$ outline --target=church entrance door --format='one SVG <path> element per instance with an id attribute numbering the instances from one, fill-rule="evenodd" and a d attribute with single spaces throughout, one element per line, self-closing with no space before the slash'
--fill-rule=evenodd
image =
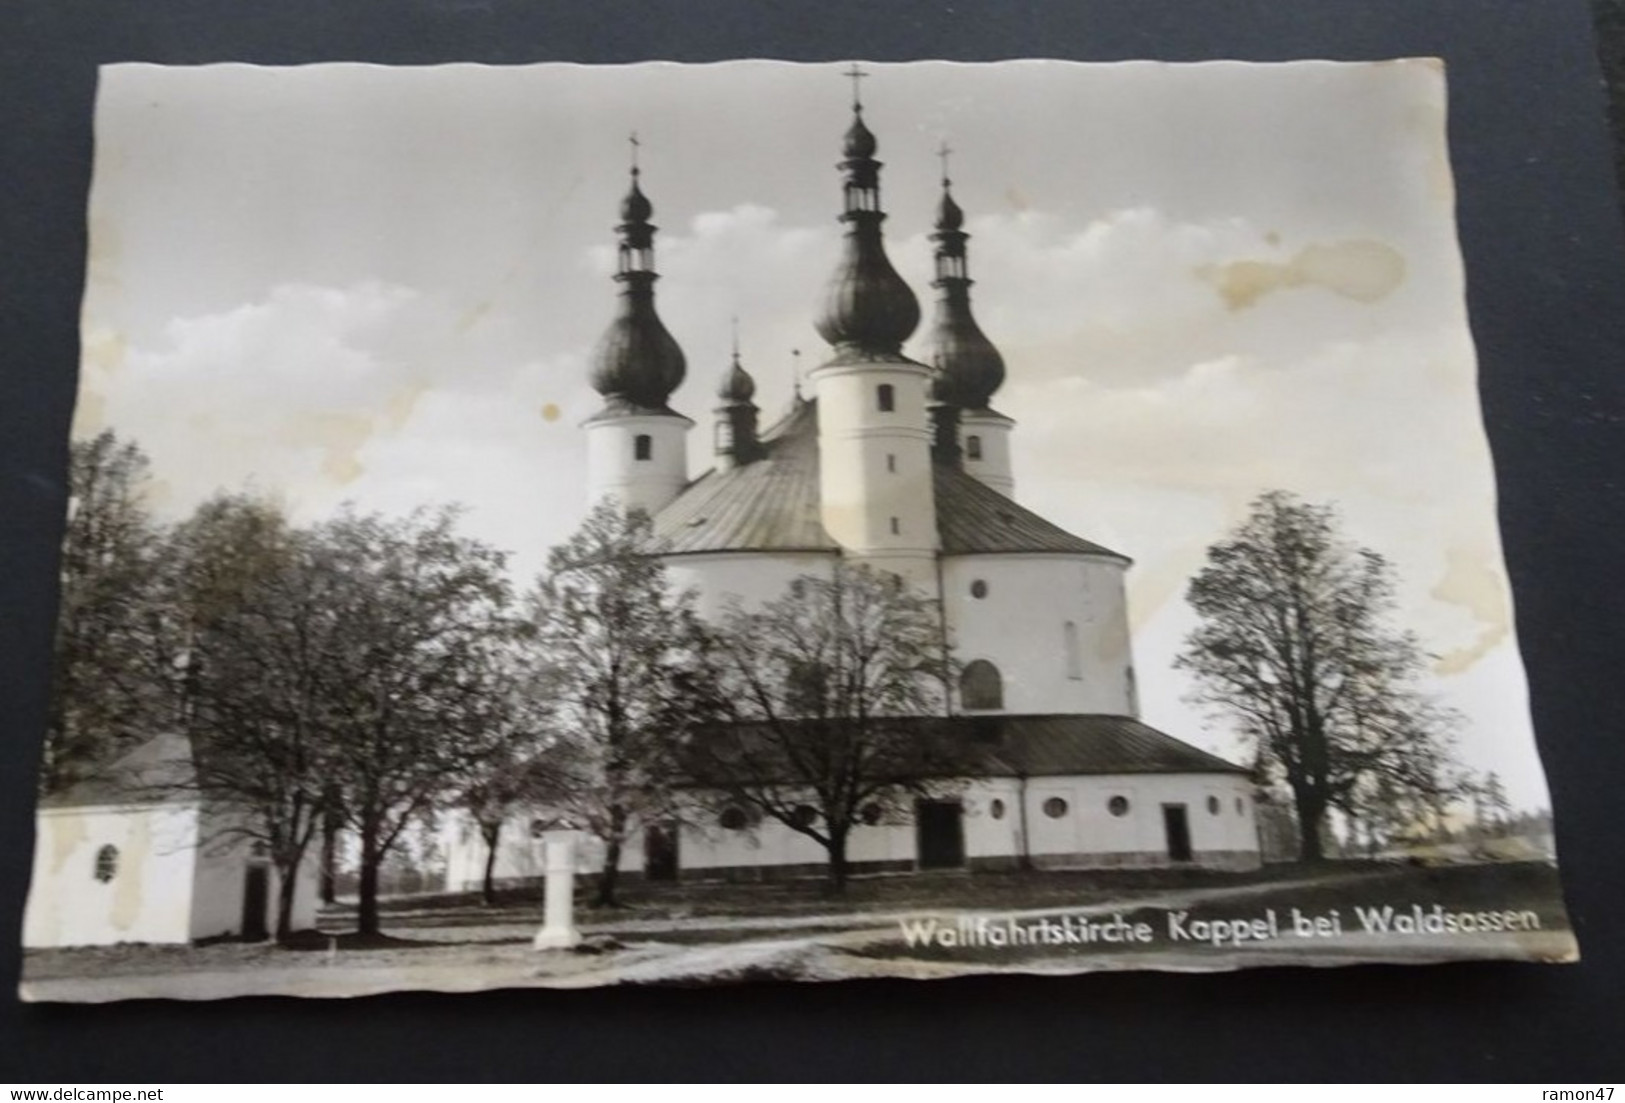
<path id="1" fill-rule="evenodd" d="M 1187 806 L 1183 804 L 1164 804 L 1163 808 L 1168 854 L 1170 859 L 1175 862 L 1188 862 L 1192 860 L 1192 852 L 1187 812 Z"/>
<path id="2" fill-rule="evenodd" d="M 269 936 L 266 917 L 269 894 L 269 866 L 263 862 L 255 862 L 247 866 L 245 878 L 241 931 L 242 938 L 246 941 L 263 941 Z"/>
<path id="3" fill-rule="evenodd" d="M 674 881 L 678 880 L 679 860 L 678 839 L 676 825 L 669 824 L 649 827 L 645 833 L 645 878 L 650 881 Z"/>
<path id="4" fill-rule="evenodd" d="M 965 854 L 961 803 L 953 800 L 920 800 L 916 802 L 917 858 L 919 869 L 961 868 L 965 863 Z"/>

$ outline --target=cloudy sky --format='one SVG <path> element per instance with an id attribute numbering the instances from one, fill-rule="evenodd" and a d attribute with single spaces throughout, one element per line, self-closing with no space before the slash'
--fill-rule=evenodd
<path id="1" fill-rule="evenodd" d="M 768 417 L 788 402 L 796 348 L 810 364 L 825 349 L 810 323 L 839 242 L 837 161 L 851 93 L 839 66 L 745 62 L 705 66 L 173 68 L 126 64 L 101 71 L 78 434 L 110 426 L 139 440 L 155 460 L 158 508 L 178 516 L 220 486 L 276 492 L 300 518 L 320 517 L 345 501 L 396 513 L 426 502 L 467 502 L 469 530 L 509 550 L 527 575 L 584 511 L 581 419 L 595 408 L 584 361 L 613 309 L 613 223 L 626 178 L 629 132 L 640 134 L 644 186 L 657 209 L 660 312 L 688 355 L 689 377 L 672 404 L 705 424 L 728 353 L 732 315 Z M 1018 498 L 1067 528 L 1133 556 L 1130 595 L 1147 720 L 1192 742 L 1234 755 L 1231 737 L 1180 701 L 1187 687 L 1169 664 L 1193 621 L 1181 598 L 1183 583 L 1260 490 L 1279 486 L 1340 506 L 1349 535 L 1393 559 L 1403 579 L 1403 617 L 1435 656 L 1438 693 L 1469 716 L 1464 757 L 1503 774 L 1516 804 L 1545 804 L 1494 519 L 1494 482 L 1478 409 L 1445 142 L 1444 73 L 1435 63 L 872 65 L 862 93 L 879 143 L 891 257 L 925 302 L 940 141 L 950 142 L 955 195 L 968 212 L 977 315 L 1010 367 L 996 405 L 1019 422 L 1014 444 Z M 709 432 L 694 432 L 693 471 L 705 469 Z"/>

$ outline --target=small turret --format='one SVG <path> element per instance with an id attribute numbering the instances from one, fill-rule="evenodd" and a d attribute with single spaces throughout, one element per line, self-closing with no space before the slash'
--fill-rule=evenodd
<path id="1" fill-rule="evenodd" d="M 715 409 L 715 450 L 719 470 L 726 470 L 752 462 L 762 456 L 762 449 L 758 435 L 758 408 L 753 402 L 756 386 L 752 377 L 741 365 L 736 321 L 734 331 L 731 363 L 718 390 L 719 405 Z"/>

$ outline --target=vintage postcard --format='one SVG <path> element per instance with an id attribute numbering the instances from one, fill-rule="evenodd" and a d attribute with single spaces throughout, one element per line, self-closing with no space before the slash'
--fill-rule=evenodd
<path id="1" fill-rule="evenodd" d="M 47 1002 L 597 985 L 1500 959 L 1575 961 L 1496 523 L 1494 471 L 1479 408 L 1446 138 L 1446 72 L 1431 58 L 1362 63 L 645 64 L 613 67 L 109 66 L 101 74 L 63 592 L 25 935 L 24 998 Z"/>

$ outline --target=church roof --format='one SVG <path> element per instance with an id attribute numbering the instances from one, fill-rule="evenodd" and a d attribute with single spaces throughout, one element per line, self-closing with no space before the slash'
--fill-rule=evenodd
<path id="1" fill-rule="evenodd" d="M 183 735 L 168 733 L 151 738 L 68 788 L 41 798 L 40 807 L 44 809 L 137 804 L 173 804 L 194 802 L 198 797 L 187 788 L 193 777 L 191 750 L 188 740 Z"/>
<path id="2" fill-rule="evenodd" d="M 988 776 L 1052 776 L 1072 774 L 1248 772 L 1243 768 L 1127 716 L 1091 715 L 982 716 L 953 718 L 952 722 L 971 726 L 970 738 L 977 744 L 986 744 L 981 771 Z"/>
<path id="3" fill-rule="evenodd" d="M 664 555 L 751 551 L 840 551 L 821 525 L 816 402 L 799 399 L 790 414 L 762 434 L 763 458 L 728 470 L 715 469 L 701 476 L 654 517 L 656 551 Z M 1127 557 L 1067 532 L 955 467 L 938 464 L 934 469 L 936 508 L 941 550 L 944 555 L 1033 553 L 1056 553 Z"/>
<path id="4" fill-rule="evenodd" d="M 955 775 L 982 777 L 1038 777 L 1173 774 L 1215 774 L 1244 775 L 1249 771 L 1216 755 L 1197 748 L 1130 717 L 1096 714 L 1012 715 L 982 714 L 966 716 L 897 718 L 890 722 L 930 740 L 939 750 L 941 763 L 953 762 Z M 731 755 L 720 753 L 716 758 L 705 760 L 704 775 L 689 778 L 696 784 L 726 784 Z M 733 731 L 772 760 L 774 745 L 764 725 L 750 724 Z M 794 779 L 787 771 L 785 784 Z M 792 721 L 812 725 L 817 721 Z"/>

